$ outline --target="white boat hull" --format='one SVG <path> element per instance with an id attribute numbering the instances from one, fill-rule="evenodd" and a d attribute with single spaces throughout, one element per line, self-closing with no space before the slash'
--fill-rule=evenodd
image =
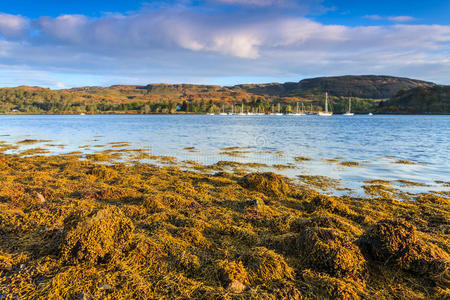
<path id="1" fill-rule="evenodd" d="M 331 116 L 334 114 L 330 112 L 319 112 L 318 115 L 321 116 Z"/>
<path id="2" fill-rule="evenodd" d="M 345 116 L 354 116 L 354 113 L 344 113 L 346 114 L 342 114 Z"/>

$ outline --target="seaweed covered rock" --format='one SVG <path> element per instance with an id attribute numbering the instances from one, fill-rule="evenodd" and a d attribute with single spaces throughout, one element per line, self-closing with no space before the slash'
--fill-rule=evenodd
<path id="1" fill-rule="evenodd" d="M 294 270 L 286 263 L 284 257 L 264 247 L 254 247 L 244 258 L 245 265 L 248 270 L 251 282 L 264 283 L 277 280 L 288 279 L 293 279 L 294 274 Z"/>
<path id="2" fill-rule="evenodd" d="M 300 274 L 308 296 L 314 299 L 359 299 L 365 296 L 363 288 L 354 282 L 350 280 L 342 280 L 335 278 L 331 277 L 327 274 L 319 273 L 307 269 Z"/>
<path id="3" fill-rule="evenodd" d="M 297 256 L 304 266 L 321 272 L 325 272 L 333 276 L 342 277 L 348 277 L 359 278 L 365 266 L 365 261 L 358 247 L 350 241 L 342 234 L 338 231 L 333 229 L 313 227 L 315 228 L 307 228 L 300 232 L 296 238 L 293 246 L 291 250 L 295 252 Z"/>
<path id="4" fill-rule="evenodd" d="M 285 196 L 291 192 L 291 189 L 289 185 L 288 180 L 284 177 L 271 172 L 266 172 L 264 173 L 252 173 L 248 174 L 242 178 L 239 182 L 242 186 L 250 190 L 253 190 L 264 194 L 268 196 Z"/>
<path id="5" fill-rule="evenodd" d="M 93 264 L 102 263 L 108 261 L 116 252 L 121 250 L 129 241 L 132 236 L 134 230 L 134 226 L 131 220 L 126 217 L 118 207 L 109 207 L 99 211 L 94 216 L 82 218 L 78 223 L 74 222 L 78 218 L 69 218 L 70 225 L 65 227 L 65 236 L 61 248 L 61 255 L 63 260 L 69 263 L 82 263 Z"/>
<path id="6" fill-rule="evenodd" d="M 417 243 L 417 237 L 415 229 L 409 222 L 397 220 L 382 220 L 368 229 L 360 238 L 359 243 L 364 254 L 373 260 L 383 263 L 390 261 L 394 262 L 395 260 L 399 259 L 411 250 L 411 248 Z"/>
<path id="7" fill-rule="evenodd" d="M 418 237 L 415 227 L 406 221 L 396 220 L 382 220 L 369 228 L 360 238 L 359 244 L 365 256 L 374 261 L 384 264 L 398 265 L 402 269 L 421 275 L 425 275 L 439 283 L 450 285 L 450 270 L 449 255 L 443 250 L 433 244 L 427 243 Z"/>
<path id="8" fill-rule="evenodd" d="M 245 289 L 248 282 L 248 274 L 242 262 L 237 262 L 226 260 L 221 260 L 217 265 L 219 279 L 222 285 L 229 291 L 235 293 L 240 293 Z"/>
<path id="9" fill-rule="evenodd" d="M 311 212 L 322 210 L 332 212 L 339 212 L 345 214 L 349 213 L 349 209 L 347 205 L 334 197 L 325 195 L 315 195 L 310 201 L 305 203 L 305 207 L 306 211 Z"/>

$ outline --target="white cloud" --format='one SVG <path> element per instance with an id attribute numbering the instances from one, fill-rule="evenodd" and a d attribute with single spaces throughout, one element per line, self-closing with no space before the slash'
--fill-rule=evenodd
<path id="1" fill-rule="evenodd" d="M 410 22 L 415 20 L 415 18 L 410 16 L 390 16 L 392 17 L 388 17 L 386 18 L 390 21 L 397 22 Z"/>
<path id="2" fill-rule="evenodd" d="M 30 34 L 26 37 L 0 40 L 0 63 L 11 67 L 26 66 L 23 72 L 30 70 L 47 74 L 78 74 L 87 78 L 86 74 L 96 74 L 95 82 L 86 84 L 99 84 L 115 80 L 119 83 L 134 80 L 145 82 L 167 80 L 193 82 L 197 79 L 212 78 L 222 78 L 231 76 L 278 77 L 286 78 L 322 75 L 382 73 L 450 83 L 450 62 L 448 58 L 450 38 L 450 26 L 424 25 L 356 26 L 326 25 L 304 17 L 283 17 L 266 14 L 254 15 L 218 13 L 214 14 L 200 13 L 187 9 L 169 9 L 143 11 L 130 15 L 108 15 L 98 18 L 90 18 L 80 15 L 66 15 L 55 18 L 46 17 L 35 20 L 26 20 L 18 16 L 30 27 Z M 53 77 L 54 86 L 71 85 L 69 78 L 66 82 Z"/>
<path id="3" fill-rule="evenodd" d="M 365 15 L 364 18 L 372 20 L 378 20 L 376 21 L 385 20 L 398 23 L 404 23 L 414 21 L 417 19 L 411 16 L 383 16 L 375 14 L 373 15 Z"/>
<path id="4" fill-rule="evenodd" d="M 21 16 L 2 13 L 0 13 L 0 35 L 1 35 L 7 38 L 13 38 L 18 37 L 25 33 L 27 24 L 28 24 L 27 20 Z"/>

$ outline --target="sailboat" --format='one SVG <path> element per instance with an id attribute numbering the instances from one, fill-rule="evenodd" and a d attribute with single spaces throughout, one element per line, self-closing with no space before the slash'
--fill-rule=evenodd
<path id="1" fill-rule="evenodd" d="M 319 116 L 332 116 L 333 113 L 328 111 L 328 94 L 326 91 L 325 106 L 325 110 L 324 112 L 320 111 L 318 113 Z"/>
<path id="2" fill-rule="evenodd" d="M 234 115 L 234 102 L 231 107 L 231 112 L 228 112 L 228 115 Z"/>
<path id="3" fill-rule="evenodd" d="M 238 112 L 238 115 L 244 115 L 246 114 L 242 111 L 244 111 L 244 106 L 242 102 L 241 106 L 241 110 L 239 114 Z"/>
<path id="4" fill-rule="evenodd" d="M 257 110 L 256 115 L 265 115 L 264 112 L 260 111 L 260 107 L 258 107 Z"/>
<path id="5" fill-rule="evenodd" d="M 280 110 L 280 103 L 278 103 L 278 110 L 274 115 L 278 116 L 282 116 L 283 115 Z"/>
<path id="6" fill-rule="evenodd" d="M 222 105 L 222 112 L 219 113 L 219 115 L 227 115 L 227 113 L 225 113 L 224 105 Z"/>
<path id="7" fill-rule="evenodd" d="M 306 114 L 311 115 L 313 115 L 314 114 L 313 109 L 312 103 L 310 103 L 310 109 L 307 113 L 306 111 Z"/>
<path id="8" fill-rule="evenodd" d="M 348 106 L 348 110 L 345 114 L 344 112 L 344 116 L 352 116 L 355 114 L 351 112 L 351 98 L 349 98 Z"/>
<path id="9" fill-rule="evenodd" d="M 296 106 L 296 112 L 292 114 L 290 114 L 288 115 L 299 116 L 306 115 L 304 114 L 304 110 L 303 101 L 302 104 L 302 109 L 300 113 L 299 110 L 299 106 L 297 101 Z"/>

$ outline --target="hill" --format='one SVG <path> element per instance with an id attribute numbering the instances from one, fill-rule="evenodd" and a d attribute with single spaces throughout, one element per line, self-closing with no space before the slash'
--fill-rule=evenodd
<path id="1" fill-rule="evenodd" d="M 366 75 L 360 76 L 318 77 L 320 78 L 305 79 L 300 81 L 296 88 L 290 91 L 289 95 L 296 95 L 319 94 L 328 91 L 330 95 L 339 96 L 364 98 L 379 99 L 385 99 L 389 98 L 402 89 L 409 89 L 421 86 L 433 86 L 434 83 L 406 78 L 386 76 Z"/>
<path id="2" fill-rule="evenodd" d="M 245 112 L 250 110 L 268 112 L 280 102 L 283 111 L 287 112 L 292 110 L 300 100 L 307 108 L 316 111 L 323 107 L 323 101 L 325 90 L 329 93 L 334 112 L 338 113 L 345 112 L 347 105 L 347 98 L 351 96 L 353 100 L 353 111 L 357 113 L 365 113 L 375 110 L 382 99 L 387 99 L 401 90 L 419 87 L 433 87 L 433 83 L 413 79 L 385 76 L 365 75 L 358 76 L 322 77 L 302 80 L 297 82 L 258 84 L 245 84 L 230 86 L 183 84 L 116 85 L 108 87 L 84 87 L 62 90 L 52 90 L 43 88 L 22 86 L 15 88 L 6 88 L 0 89 L 0 113 L 133 113 L 173 113 L 177 111 L 191 113 L 217 112 L 223 109 L 229 111 L 234 104 L 238 110 L 243 104 Z"/>
<path id="3" fill-rule="evenodd" d="M 401 90 L 388 101 L 381 102 L 378 111 L 385 113 L 400 113 L 423 114 L 450 114 L 450 86 L 442 86 L 436 85 L 430 87 L 422 86 L 407 90 Z"/>

